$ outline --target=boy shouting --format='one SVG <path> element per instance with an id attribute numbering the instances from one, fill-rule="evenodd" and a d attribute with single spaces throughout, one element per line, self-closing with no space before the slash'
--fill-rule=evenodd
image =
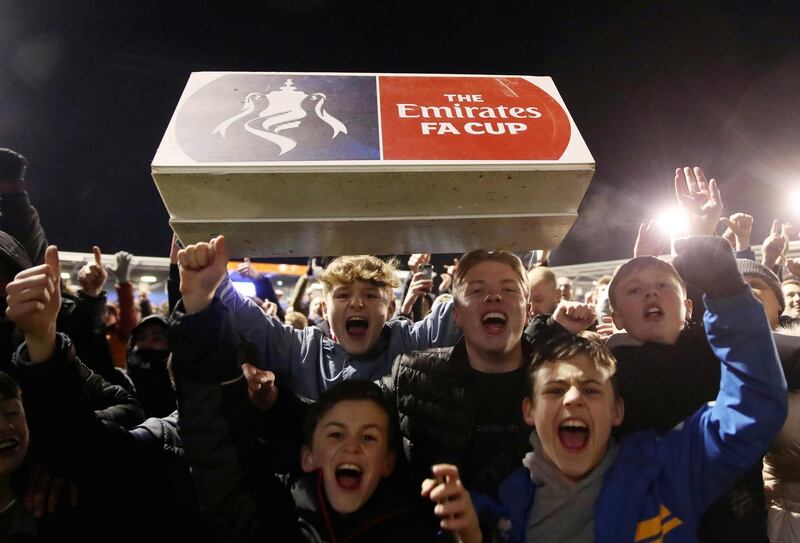
<path id="1" fill-rule="evenodd" d="M 691 238 L 675 244 L 679 254 L 675 262 L 683 277 L 705 292 L 705 326 L 711 346 L 722 363 L 719 393 L 713 406 L 705 405 L 672 431 L 659 438 L 653 431 L 635 434 L 615 443 L 610 437 L 612 429 L 624 420 L 624 404 L 617 391 L 613 378 L 616 367 L 614 359 L 603 347 L 581 337 L 561 336 L 539 350 L 530 365 L 531 395 L 522 402 L 526 422 L 536 428 L 531 438 L 535 451 L 525 457 L 524 468 L 503 481 L 497 501 L 478 495 L 473 498 L 481 516 L 490 518 L 487 541 L 696 541 L 699 517 L 710 503 L 745 474 L 764 453 L 786 417 L 786 385 L 763 309 L 742 279 L 729 246 L 706 238 Z"/>

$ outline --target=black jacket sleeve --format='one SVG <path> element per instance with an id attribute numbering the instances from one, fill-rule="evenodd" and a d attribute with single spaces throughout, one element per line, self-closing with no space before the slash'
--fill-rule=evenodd
<path id="1" fill-rule="evenodd" d="M 131 429 L 145 420 L 145 415 L 143 407 L 139 401 L 125 389 L 120 386 L 110 383 L 80 362 L 78 369 L 82 383 L 82 390 L 95 414 L 99 419 L 114 423 L 124 428 Z"/>
<path id="2" fill-rule="evenodd" d="M 68 337 L 58 333 L 56 340 L 56 348 L 51 358 L 45 362 L 34 364 L 26 362 L 27 352 L 23 343 L 13 357 L 10 370 L 21 386 L 26 414 L 32 437 L 32 450 L 36 459 L 48 473 L 76 482 L 97 481 L 101 479 L 101 474 L 109 468 L 112 461 L 102 443 L 102 436 L 105 432 L 102 421 L 96 416 L 86 392 L 83 370 Z"/>
<path id="3" fill-rule="evenodd" d="M 21 190 L 20 192 L 4 193 L 0 195 L 0 229 L 11 235 L 21 243 L 34 265 L 43 264 L 45 251 L 48 243 L 36 209 L 31 204 L 27 192 Z"/>
<path id="4" fill-rule="evenodd" d="M 547 342 L 552 338 L 571 333 L 553 320 L 550 315 L 536 315 L 525 330 L 523 339 L 528 342 L 532 347 Z"/>
<path id="5" fill-rule="evenodd" d="M 176 379 L 179 414 L 179 432 L 201 502 L 209 520 L 222 541 L 295 541 L 299 534 L 292 498 L 287 488 L 274 475 L 274 467 L 257 454 L 258 448 L 253 425 L 254 414 L 248 403 L 246 385 L 237 356 L 238 338 L 227 310 L 216 297 L 208 309 L 194 315 L 184 315 L 176 310 L 171 331 L 171 344 L 173 352 L 173 369 Z"/>

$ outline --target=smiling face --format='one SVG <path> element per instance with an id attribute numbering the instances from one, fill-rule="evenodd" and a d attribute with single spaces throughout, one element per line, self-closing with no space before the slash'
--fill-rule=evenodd
<path id="1" fill-rule="evenodd" d="M 616 398 L 610 381 L 608 369 L 599 367 L 584 353 L 578 353 L 573 357 L 543 365 L 534 375 L 533 399 L 526 398 L 523 403 L 523 414 L 527 423 L 535 427 L 541 442 L 545 457 L 570 481 L 577 481 L 584 477 L 601 462 L 607 450 L 612 427 L 620 424 L 623 419 L 624 409 L 622 399 Z"/>
<path id="2" fill-rule="evenodd" d="M 786 309 L 783 313 L 793 318 L 800 318 L 800 283 L 794 282 L 785 282 L 782 286 L 782 290 L 784 297 Z"/>
<path id="3" fill-rule="evenodd" d="M 24 409 L 20 399 L 2 397 L 0 401 L 0 477 L 6 477 L 18 469 L 24 460 L 28 450 L 29 440 L 29 433 Z"/>
<path id="4" fill-rule="evenodd" d="M 501 262 L 488 260 L 477 264 L 470 268 L 460 283 L 459 288 L 455 295 L 454 317 L 456 324 L 463 332 L 470 356 L 470 362 L 473 363 L 473 353 L 485 361 L 494 358 L 500 359 L 521 349 L 522 332 L 526 323 L 527 303 L 526 286 L 509 265 Z M 510 368 L 497 367 L 496 371 L 504 371 Z M 485 371 L 492 371 L 491 368 L 476 368 Z"/>
<path id="5" fill-rule="evenodd" d="M 327 294 L 322 304 L 323 315 L 329 324 L 335 339 L 351 355 L 365 354 L 376 345 L 386 321 L 393 315 L 395 308 L 395 301 L 387 287 L 360 280 L 356 280 L 351 283 L 336 283 Z"/>
<path id="6" fill-rule="evenodd" d="M 683 288 L 673 274 L 663 269 L 651 267 L 645 267 L 634 271 L 619 281 L 615 281 L 612 303 L 612 316 L 615 326 L 619 329 L 624 329 L 633 338 L 643 342 L 653 342 L 671 345 L 675 343 L 684 325 L 686 319 L 690 318 L 692 305 L 690 300 L 686 298 Z"/>
<path id="7" fill-rule="evenodd" d="M 387 413 L 371 400 L 344 400 L 336 404 L 325 413 L 315 427 L 311 448 L 304 446 L 302 450 L 302 466 L 304 471 L 310 472 L 320 468 L 327 498 L 336 512 L 345 514 L 355 512 L 371 497 L 381 480 L 393 472 L 395 461 L 394 453 L 390 451 L 388 442 L 389 422 Z"/>

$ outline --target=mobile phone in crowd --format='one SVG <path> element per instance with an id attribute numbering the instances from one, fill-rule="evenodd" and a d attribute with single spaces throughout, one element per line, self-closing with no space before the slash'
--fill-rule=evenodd
<path id="1" fill-rule="evenodd" d="M 423 274 L 425 279 L 430 280 L 433 278 L 433 265 L 428 263 L 429 264 L 421 264 L 419 267 L 419 273 Z"/>

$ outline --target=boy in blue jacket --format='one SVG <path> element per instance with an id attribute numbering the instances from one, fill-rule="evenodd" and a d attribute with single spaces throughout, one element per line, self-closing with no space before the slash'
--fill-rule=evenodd
<path id="1" fill-rule="evenodd" d="M 398 284 L 393 265 L 369 255 L 338 257 L 328 266 L 320 279 L 324 289 L 323 312 L 330 334 L 315 325 L 300 331 L 264 314 L 261 309 L 234 289 L 227 277 L 228 256 L 224 236 L 218 236 L 209 242 L 190 245 L 177 254 L 181 269 L 180 286 L 185 309 L 192 313 L 194 308 L 206 308 L 216 295 L 232 313 L 237 332 L 251 344 L 255 352 L 254 365 L 274 372 L 279 382 L 288 386 L 299 396 L 316 400 L 325 391 L 337 383 L 348 379 L 377 380 L 390 373 L 393 360 L 399 355 L 416 350 L 454 345 L 461 336 L 460 330 L 455 326 L 451 302 L 436 304 L 429 315 L 415 323 L 402 319 L 392 319 L 395 309 L 393 290 Z"/>
<path id="2" fill-rule="evenodd" d="M 653 432 L 641 432 L 616 443 L 610 438 L 612 427 L 621 424 L 625 407 L 614 384 L 615 360 L 605 348 L 584 337 L 560 336 L 537 352 L 530 365 L 531 395 L 522 402 L 526 422 L 536 428 L 531 437 L 535 452 L 527 454 L 522 469 L 508 477 L 500 486 L 496 499 L 478 495 L 472 497 L 481 518 L 487 541 L 544 542 L 556 541 L 663 542 L 696 541 L 697 522 L 708 505 L 741 477 L 762 456 L 786 418 L 786 385 L 763 309 L 739 274 L 731 248 L 721 238 L 697 237 L 675 242 L 679 254 L 674 263 L 685 279 L 704 291 L 707 311 L 704 320 L 710 344 L 722 362 L 720 391 L 713 405 L 705 406 L 661 438 Z"/>

